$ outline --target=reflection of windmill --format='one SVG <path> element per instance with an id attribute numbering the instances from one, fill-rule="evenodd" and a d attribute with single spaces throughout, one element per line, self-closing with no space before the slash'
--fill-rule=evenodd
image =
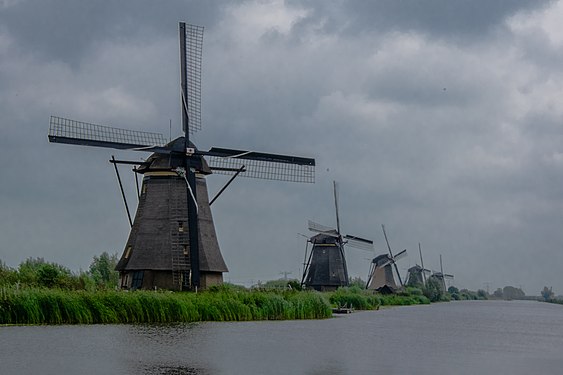
<path id="1" fill-rule="evenodd" d="M 388 249 L 389 254 L 382 254 L 374 258 L 370 266 L 366 288 L 381 292 L 392 293 L 397 289 L 397 285 L 395 282 L 393 274 L 392 266 L 394 267 L 401 287 L 403 286 L 402 281 L 396 262 L 400 259 L 407 255 L 406 249 L 398 253 L 394 256 L 388 240 L 384 225 L 382 225 L 382 228 Z"/>
<path id="2" fill-rule="evenodd" d="M 445 274 L 443 270 L 442 257 L 441 253 L 440 256 L 440 272 L 435 272 L 429 277 L 438 281 L 440 286 L 441 287 L 443 292 L 446 292 L 447 290 L 446 280 L 451 280 L 455 277 L 454 276 L 450 274 Z"/>
<path id="3" fill-rule="evenodd" d="M 409 268 L 407 272 L 407 278 L 405 284 L 408 286 L 414 286 L 421 287 L 426 284 L 426 273 L 431 273 L 430 270 L 424 268 L 424 266 L 420 242 L 419 245 L 419 253 L 420 257 L 421 265 L 415 264 L 415 266 Z"/>
<path id="4" fill-rule="evenodd" d="M 336 228 L 329 227 L 310 221 L 308 225 L 310 230 L 318 234 L 308 239 L 305 254 L 306 261 L 302 278 L 302 285 L 307 288 L 311 288 L 322 291 L 327 290 L 333 290 L 341 286 L 348 286 L 349 280 L 344 249 L 345 244 L 357 248 L 365 250 L 369 250 L 373 249 L 373 241 L 355 236 L 341 234 L 340 226 L 337 183 L 333 181 L 334 196 L 336 215 Z M 307 258 L 308 246 L 311 242 L 312 248 Z"/>
<path id="5" fill-rule="evenodd" d="M 222 282 L 222 273 L 227 271 L 217 240 L 212 216 L 209 203 L 205 176 L 214 172 L 233 175 L 227 185 L 238 175 L 256 178 L 300 182 L 314 182 L 314 159 L 213 147 L 208 151 L 199 150 L 190 140 L 190 135 L 201 129 L 201 67 L 203 32 L 202 27 L 179 23 L 180 49 L 180 100 L 184 135 L 166 143 L 161 134 L 106 127 L 52 116 L 50 121 L 49 140 L 53 142 L 139 151 L 153 152 L 145 162 L 112 160 L 111 163 L 135 165 L 134 171 L 144 176 L 136 215 L 122 256 L 116 268 L 120 273 L 120 283 L 123 288 L 142 288 L 195 289 Z"/>

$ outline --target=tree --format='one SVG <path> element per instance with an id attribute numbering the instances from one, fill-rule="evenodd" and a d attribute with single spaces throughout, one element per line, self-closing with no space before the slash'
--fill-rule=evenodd
<path id="1" fill-rule="evenodd" d="M 431 302 L 441 301 L 443 299 L 442 282 L 435 278 L 429 278 L 427 281 L 425 286 L 423 290 L 423 294 L 428 298 L 429 298 Z"/>
<path id="2" fill-rule="evenodd" d="M 117 286 L 119 278 L 119 273 L 115 270 L 118 260 L 117 254 L 110 255 L 105 251 L 99 256 L 94 256 L 89 268 L 89 273 L 94 280 L 96 284 L 101 287 L 109 288 L 113 288 Z"/>
<path id="3" fill-rule="evenodd" d="M 9 285 L 16 283 L 17 279 L 17 272 L 11 268 L 6 265 L 1 259 L 0 262 L 0 286 Z"/>
<path id="4" fill-rule="evenodd" d="M 360 277 L 355 277 L 350 280 L 349 285 L 350 287 L 354 287 L 355 286 L 361 289 L 365 289 L 366 287 L 366 282 Z"/>
<path id="5" fill-rule="evenodd" d="M 554 297 L 554 294 L 552 290 L 552 287 L 548 288 L 546 287 L 548 286 L 544 286 L 543 290 L 541 292 L 542 297 L 543 297 L 546 302 L 552 301 Z"/>
<path id="6" fill-rule="evenodd" d="M 525 297 L 525 293 L 519 288 L 516 288 L 512 286 L 505 286 L 502 291 L 504 299 L 508 300 L 519 299 Z"/>
<path id="7" fill-rule="evenodd" d="M 480 290 L 477 290 L 477 295 L 479 299 L 486 300 L 488 299 L 488 294 L 485 290 L 481 289 L 478 289 Z"/>
<path id="8" fill-rule="evenodd" d="M 503 290 L 501 288 L 497 288 L 495 291 L 494 293 L 493 291 L 493 296 L 496 298 L 503 298 Z"/>

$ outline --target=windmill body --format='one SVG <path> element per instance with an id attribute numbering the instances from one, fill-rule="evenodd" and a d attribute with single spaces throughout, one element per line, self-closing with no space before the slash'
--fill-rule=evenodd
<path id="1" fill-rule="evenodd" d="M 337 227 L 333 228 L 309 221 L 309 230 L 318 233 L 307 240 L 307 244 L 311 243 L 312 247 L 309 256 L 309 260 L 305 265 L 302 281 L 303 287 L 322 291 L 326 291 L 335 290 L 340 287 L 349 285 L 349 277 L 346 262 L 344 246 L 346 245 L 364 250 L 373 250 L 373 241 L 359 237 L 350 235 L 342 235 L 340 231 L 340 225 L 337 183 L 334 180 L 333 185 Z"/>
<path id="2" fill-rule="evenodd" d="M 403 286 L 402 280 L 400 276 L 396 262 L 407 255 L 407 250 L 405 249 L 394 255 L 393 254 L 384 226 L 382 225 L 383 232 L 385 237 L 388 248 L 388 254 L 383 254 L 379 255 L 372 260 L 370 267 L 366 289 L 374 290 L 383 293 L 394 293 L 398 288 Z M 395 269 L 399 282 L 399 287 L 394 279 L 393 268 Z"/>
<path id="3" fill-rule="evenodd" d="M 393 275 L 392 258 L 387 254 L 381 254 L 372 260 L 370 275 L 368 279 L 367 289 L 374 290 L 380 292 L 394 292 L 398 288 Z"/>
<path id="4" fill-rule="evenodd" d="M 201 129 L 200 93 L 201 83 L 201 53 L 204 28 L 180 22 L 179 26 L 180 40 L 181 96 L 182 122 L 184 134 L 167 144 L 162 134 L 109 127 L 52 116 L 50 121 L 49 142 L 153 153 L 146 161 L 125 161 L 112 159 L 121 185 L 117 164 L 135 165 L 134 172 L 143 176 L 143 180 L 135 220 L 130 220 L 131 230 L 121 258 L 116 268 L 120 273 L 120 285 L 126 289 L 147 289 L 162 288 L 176 290 L 195 290 L 223 282 L 222 274 L 228 270 L 220 251 L 210 206 L 235 176 L 294 182 L 314 183 L 315 160 L 296 156 L 214 147 L 206 151 L 197 149 L 190 139 L 190 135 Z M 224 174 L 233 176 L 224 188 L 209 202 L 206 180 L 206 176 L 214 173 Z M 127 202 L 122 187 L 122 195 L 129 215 Z"/>
<path id="5" fill-rule="evenodd" d="M 151 289 L 155 288 L 176 289 L 188 288 L 192 277 L 189 247 L 189 233 L 187 203 L 189 193 L 185 179 L 173 171 L 182 164 L 183 158 L 176 156 L 172 157 L 154 153 L 145 164 L 135 170 L 144 176 L 136 214 L 130 234 L 121 258 L 115 269 L 120 272 L 121 287 L 125 289 Z M 200 287 L 204 288 L 222 282 L 222 272 L 229 272 L 221 254 L 210 209 L 205 176 L 212 172 L 202 157 L 196 175 L 196 195 L 198 199 L 198 224 Z M 184 138 L 180 137 L 166 146 L 174 148 L 174 144 L 183 144 Z"/>
<path id="6" fill-rule="evenodd" d="M 407 270 L 407 278 L 405 283 L 407 286 L 418 287 L 424 287 L 426 278 L 425 274 L 432 271 L 425 269 L 417 264 L 415 266 L 411 267 Z"/>
<path id="7" fill-rule="evenodd" d="M 446 280 L 451 280 L 455 277 L 453 275 L 444 273 L 442 260 L 442 256 L 441 253 L 439 257 L 440 261 L 440 272 L 434 272 L 430 277 L 430 279 L 436 280 L 438 284 L 440 287 L 442 293 L 445 293 L 447 290 Z"/>
<path id="8" fill-rule="evenodd" d="M 306 276 L 304 281 L 304 285 L 309 288 L 321 291 L 330 291 L 349 284 L 349 279 L 342 240 L 338 236 L 322 234 L 318 234 L 309 239 L 312 244 L 311 254 L 311 258 Z"/>

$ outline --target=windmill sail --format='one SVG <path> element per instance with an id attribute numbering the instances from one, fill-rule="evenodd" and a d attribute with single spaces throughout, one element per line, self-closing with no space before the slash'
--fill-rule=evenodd
<path id="1" fill-rule="evenodd" d="M 51 116 L 48 137 L 50 142 L 119 149 L 153 151 L 153 149 L 164 146 L 166 141 L 163 135 L 159 133 L 129 130 L 93 124 L 55 116 Z"/>
<path id="2" fill-rule="evenodd" d="M 201 110 L 201 83 L 203 35 L 204 27 L 184 23 L 180 23 L 180 43 L 185 43 L 185 56 L 181 57 L 186 60 L 181 65 L 185 72 L 187 88 L 186 86 L 187 98 L 184 95 L 182 90 L 182 105 L 186 112 L 189 119 L 188 132 L 192 134 L 202 129 Z M 183 124 L 184 132 L 186 131 L 185 124 Z"/>
<path id="3" fill-rule="evenodd" d="M 315 163 L 314 159 L 301 157 L 251 151 L 229 149 L 213 147 L 205 153 L 208 164 L 215 173 L 231 175 L 235 173 L 244 165 L 246 170 L 239 176 L 254 178 L 292 182 L 310 183 L 314 183 L 315 175 L 314 171 Z"/>
<path id="4" fill-rule="evenodd" d="M 350 235 L 346 235 L 345 234 L 344 239 L 346 239 L 346 243 L 347 245 L 361 250 L 372 251 L 374 248 L 373 241 L 368 239 L 366 239 L 359 237 Z"/>
<path id="5" fill-rule="evenodd" d="M 320 224 L 310 220 L 308 220 L 308 228 L 311 232 L 312 231 L 325 234 L 332 233 L 336 236 L 338 235 L 336 229 Z"/>

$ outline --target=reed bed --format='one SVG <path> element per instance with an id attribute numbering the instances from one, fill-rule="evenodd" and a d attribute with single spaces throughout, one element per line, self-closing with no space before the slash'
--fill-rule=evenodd
<path id="1" fill-rule="evenodd" d="M 95 292 L 77 291 L 65 291 L 56 289 L 18 288 L 0 288 L 0 324 L 111 324 L 222 321 L 275 320 L 288 319 L 318 319 L 331 317 L 331 306 L 326 297 L 320 293 L 310 292 L 264 292 L 229 290 L 225 289 L 198 293 L 139 291 L 132 292 L 114 291 L 99 291 Z"/>

